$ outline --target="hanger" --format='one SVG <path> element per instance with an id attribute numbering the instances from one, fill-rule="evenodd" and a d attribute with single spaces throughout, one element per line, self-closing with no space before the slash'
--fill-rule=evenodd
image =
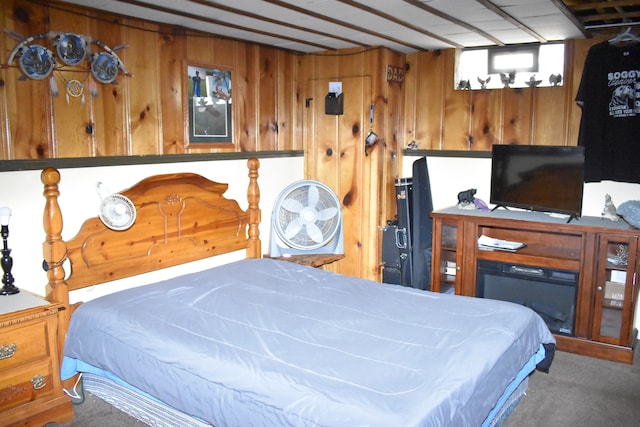
<path id="1" fill-rule="evenodd" d="M 640 36 L 635 33 L 631 30 L 631 27 L 627 27 L 627 29 L 614 37 L 608 40 L 610 44 L 614 45 L 623 42 L 640 42 Z"/>

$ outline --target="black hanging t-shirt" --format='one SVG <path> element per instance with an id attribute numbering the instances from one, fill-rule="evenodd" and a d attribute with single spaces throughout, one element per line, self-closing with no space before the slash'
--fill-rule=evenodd
<path id="1" fill-rule="evenodd" d="M 575 100 L 582 108 L 582 114 L 578 144 L 585 147 L 585 182 L 594 182 L 606 180 L 635 183 L 640 183 L 640 43 L 612 45 L 608 41 L 591 46 L 586 58 L 581 83 Z"/>

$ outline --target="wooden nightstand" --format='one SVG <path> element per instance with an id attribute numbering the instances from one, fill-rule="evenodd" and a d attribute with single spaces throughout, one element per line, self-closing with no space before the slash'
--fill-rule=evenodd
<path id="1" fill-rule="evenodd" d="M 70 399 L 63 392 L 60 377 L 60 366 L 57 339 L 58 311 L 64 307 L 60 304 L 50 304 L 45 300 L 22 290 L 18 295 L 0 296 L 0 426 L 41 426 L 50 422 L 64 423 L 73 419 L 73 411 Z"/>

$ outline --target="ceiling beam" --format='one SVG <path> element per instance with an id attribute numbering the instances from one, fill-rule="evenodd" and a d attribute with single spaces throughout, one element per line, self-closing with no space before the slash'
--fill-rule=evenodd
<path id="1" fill-rule="evenodd" d="M 546 43 L 547 41 L 545 38 L 526 25 L 521 22 L 490 1 L 488 0 L 475 0 L 479 3 L 484 6 L 488 9 L 512 24 L 521 30 L 527 33 L 536 39 L 541 43 Z"/>
<path id="2" fill-rule="evenodd" d="M 264 15 L 260 15 L 245 11 L 245 10 L 224 5 L 218 2 L 214 3 L 207 0 L 186 0 L 192 3 L 240 15 L 261 21 L 283 26 L 318 35 L 328 38 L 338 40 L 358 46 L 364 47 L 366 44 L 355 41 L 329 33 L 318 31 L 308 27 L 304 27 L 296 25 L 290 22 L 282 21 L 270 18 Z"/>
<path id="3" fill-rule="evenodd" d="M 453 23 L 476 33 L 479 34 L 499 46 L 504 46 L 505 43 L 486 32 L 480 29 L 457 18 L 447 14 L 439 10 L 429 6 L 417 0 L 403 0 L 407 3 L 413 6 L 421 9 L 427 12 Z"/>
<path id="4" fill-rule="evenodd" d="M 430 32 L 421 27 L 419 27 L 408 22 L 395 17 L 368 6 L 362 4 L 352 0 L 337 0 L 344 4 L 354 7 L 377 16 L 395 23 L 427 36 L 441 41 L 457 48 L 462 48 L 463 46 L 453 41 Z"/>
<path id="5" fill-rule="evenodd" d="M 604 13 L 593 15 L 581 16 L 582 21 L 585 23 L 597 21 L 618 20 L 622 23 L 627 22 L 628 19 L 636 18 L 640 17 L 640 11 L 634 11 L 636 12 L 614 13 Z"/>
<path id="6" fill-rule="evenodd" d="M 259 30 L 253 27 L 247 27 L 234 24 L 227 22 L 205 17 L 206 16 L 192 14 L 173 9 L 167 8 L 160 6 L 135 0 L 114 0 L 116 1 L 127 4 L 157 11 L 200 21 L 212 24 L 240 30 L 275 38 L 302 44 L 326 50 L 335 50 L 333 47 L 295 38 L 285 36 L 280 34 L 276 34 Z"/>
<path id="7" fill-rule="evenodd" d="M 345 21 L 343 21 L 299 7 L 283 1 L 277 0 L 264 0 L 265 2 L 309 16 L 345 27 L 383 39 L 420 51 L 429 51 L 426 48 L 409 43 L 371 30 L 367 28 L 357 26 Z"/>
<path id="8" fill-rule="evenodd" d="M 633 20 L 640 17 L 640 0 L 619 0 L 584 2 L 570 1 L 565 0 L 567 7 L 574 11 L 584 26 L 585 30 L 597 30 L 609 28 L 612 29 L 619 26 L 625 26 L 638 25 L 639 22 Z"/>
<path id="9" fill-rule="evenodd" d="M 569 20 L 582 34 L 586 38 L 591 38 L 591 34 L 585 29 L 584 25 L 572 12 L 562 0 L 551 0 L 554 5 L 566 16 Z"/>
<path id="10" fill-rule="evenodd" d="M 572 10 L 576 11 L 610 7 L 640 6 L 640 0 L 616 0 L 593 2 L 586 2 L 583 0 L 576 1 L 564 1 L 568 7 Z"/>

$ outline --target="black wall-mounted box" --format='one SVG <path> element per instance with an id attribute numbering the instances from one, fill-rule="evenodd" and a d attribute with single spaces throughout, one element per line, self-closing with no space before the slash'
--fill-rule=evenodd
<path id="1" fill-rule="evenodd" d="M 331 92 L 326 95 L 325 100 L 325 114 L 332 115 L 343 115 L 344 102 L 343 93 L 338 95 L 335 93 Z"/>

